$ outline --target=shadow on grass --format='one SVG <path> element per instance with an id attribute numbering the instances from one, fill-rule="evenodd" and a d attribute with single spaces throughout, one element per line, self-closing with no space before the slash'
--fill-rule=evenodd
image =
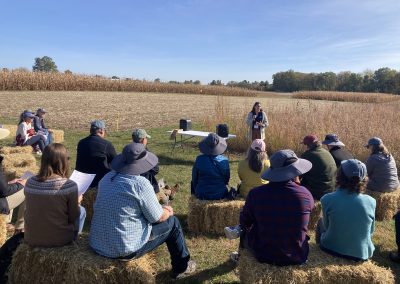
<path id="1" fill-rule="evenodd" d="M 175 281 L 170 278 L 170 271 L 165 271 L 158 274 L 156 278 L 156 283 L 204 283 L 215 277 L 223 275 L 228 273 L 235 269 L 235 265 L 230 261 L 228 260 L 222 263 L 215 267 L 199 271 L 197 271 L 193 274 L 183 279 Z"/>
<path id="2" fill-rule="evenodd" d="M 389 257 L 390 251 L 383 249 L 383 246 L 379 245 L 375 245 L 375 250 L 372 259 L 375 262 L 380 266 L 386 267 L 391 269 L 395 278 L 395 283 L 400 283 L 400 276 L 399 278 L 400 272 L 400 265 L 397 263 L 391 261 Z"/>
<path id="3" fill-rule="evenodd" d="M 193 166 L 194 162 L 194 160 L 188 160 L 171 156 L 167 156 L 163 154 L 159 154 L 161 155 L 157 155 L 159 159 L 159 164 L 162 165 L 178 165 Z"/>

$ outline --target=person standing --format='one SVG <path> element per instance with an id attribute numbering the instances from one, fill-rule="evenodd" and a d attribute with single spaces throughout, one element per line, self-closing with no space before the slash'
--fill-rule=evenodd
<path id="1" fill-rule="evenodd" d="M 311 192 L 315 200 L 319 200 L 325 193 L 331 192 L 335 190 L 335 181 L 336 173 L 337 169 L 336 164 L 331 154 L 326 150 L 322 146 L 322 145 L 317 136 L 313 135 L 306 135 L 303 140 L 302 143 L 307 146 L 307 150 L 300 157 L 311 162 L 313 166 L 311 170 L 302 176 L 301 183 L 304 186 Z"/>
<path id="2" fill-rule="evenodd" d="M 90 129 L 90 135 L 84 139 L 80 140 L 77 147 L 76 170 L 84 173 L 93 174 L 97 174 L 89 187 L 97 187 L 98 183 L 104 175 L 108 173 L 111 169 L 111 163 L 116 154 L 115 149 L 111 142 L 108 141 L 104 138 L 106 134 L 106 126 L 104 121 L 100 120 L 95 120 L 91 122 Z"/>
<path id="3" fill-rule="evenodd" d="M 251 141 L 258 139 L 265 140 L 265 130 L 269 125 L 269 124 L 266 113 L 262 110 L 260 102 L 255 102 L 252 109 L 248 114 L 246 120 L 246 122 L 249 128 L 248 136 Z"/>
<path id="4" fill-rule="evenodd" d="M 329 134 L 325 136 L 325 140 L 321 143 L 327 146 L 328 150 L 334 159 L 337 167 L 338 168 L 343 160 L 354 159 L 354 156 L 346 149 L 345 148 L 345 144 L 339 140 L 339 137 L 335 134 Z"/>

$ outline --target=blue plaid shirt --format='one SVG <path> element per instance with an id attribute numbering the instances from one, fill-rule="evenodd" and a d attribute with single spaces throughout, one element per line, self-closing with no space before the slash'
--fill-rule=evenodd
<path id="1" fill-rule="evenodd" d="M 145 177 L 122 174 L 111 171 L 103 177 L 99 184 L 97 196 L 94 206 L 94 215 L 91 223 L 90 238 L 89 236 L 90 245 L 98 254 L 112 258 L 123 257 L 133 253 L 140 249 L 149 239 L 152 228 L 152 224 L 158 221 L 163 214 L 163 210 L 157 199 L 152 186 Z"/>

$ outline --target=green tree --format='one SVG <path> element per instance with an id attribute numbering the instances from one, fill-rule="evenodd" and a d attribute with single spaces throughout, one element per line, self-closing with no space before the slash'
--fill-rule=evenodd
<path id="1" fill-rule="evenodd" d="M 58 72 L 57 66 L 56 65 L 52 58 L 47 56 L 43 56 L 45 57 L 39 58 L 40 57 L 35 58 L 35 62 L 32 68 L 33 71 L 50 72 Z"/>

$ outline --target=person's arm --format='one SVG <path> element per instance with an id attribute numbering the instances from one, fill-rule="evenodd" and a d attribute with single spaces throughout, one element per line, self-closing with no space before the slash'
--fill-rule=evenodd
<path id="1" fill-rule="evenodd" d="M 327 228 L 328 230 L 329 224 L 329 212 L 328 214 L 329 207 L 326 202 L 323 201 L 324 197 L 322 197 L 320 201 L 321 201 L 321 204 L 323 216 L 323 224 L 326 232 Z"/>
<path id="2" fill-rule="evenodd" d="M 371 155 L 367 160 L 366 163 L 367 170 L 367 174 L 368 176 L 372 176 L 374 170 L 375 164 L 374 160 Z"/>
<path id="3" fill-rule="evenodd" d="M 265 112 L 262 112 L 263 116 L 263 122 L 262 120 L 263 126 L 264 128 L 265 126 L 265 128 L 269 126 L 269 122 L 267 116 Z"/>
<path id="4" fill-rule="evenodd" d="M 34 130 L 37 132 L 41 130 L 43 130 L 40 119 L 37 115 L 36 117 L 35 115 L 33 123 L 34 125 Z"/>
<path id="5" fill-rule="evenodd" d="M 230 170 L 229 163 L 228 159 L 226 159 L 222 160 L 222 162 L 224 171 L 225 183 L 226 184 L 228 184 L 230 179 Z"/>
<path id="6" fill-rule="evenodd" d="M 107 161 L 110 166 L 111 164 L 111 163 L 114 158 L 117 154 L 116 155 L 116 151 L 112 143 L 109 143 L 107 147 Z"/>
<path id="7" fill-rule="evenodd" d="M 254 216 L 252 212 L 252 206 L 251 202 L 254 194 L 250 191 L 246 199 L 245 204 L 241 212 L 240 213 L 240 223 L 241 227 L 247 230 L 249 230 L 253 224 L 255 219 L 254 220 Z"/>
<path id="8" fill-rule="evenodd" d="M 170 206 L 163 206 L 163 213 L 161 217 L 157 222 L 158 223 L 164 222 L 165 221 L 170 217 L 174 215 L 173 210 L 174 209 Z"/>
<path id="9" fill-rule="evenodd" d="M 0 170 L 0 197 L 6 197 L 11 195 L 15 193 L 24 188 L 25 180 L 16 180 L 11 183 L 8 184 L 4 175 Z"/>
<path id="10" fill-rule="evenodd" d="M 193 189 L 193 191 L 195 190 L 198 183 L 198 174 L 197 165 L 196 167 L 198 160 L 197 162 L 197 158 L 193 166 L 192 171 L 192 185 L 191 185 Z"/>
<path id="11" fill-rule="evenodd" d="M 246 119 L 246 124 L 250 127 L 252 127 L 254 118 L 253 117 L 253 113 L 251 112 L 249 112 Z"/>
<path id="12" fill-rule="evenodd" d="M 140 180 L 138 180 L 138 189 L 139 187 L 138 195 L 138 199 L 139 205 L 144 216 L 149 223 L 155 223 L 164 221 L 169 218 L 171 212 L 165 212 L 169 209 L 163 209 L 159 203 L 156 194 L 155 194 L 152 186 L 148 180 L 140 176 Z"/>

